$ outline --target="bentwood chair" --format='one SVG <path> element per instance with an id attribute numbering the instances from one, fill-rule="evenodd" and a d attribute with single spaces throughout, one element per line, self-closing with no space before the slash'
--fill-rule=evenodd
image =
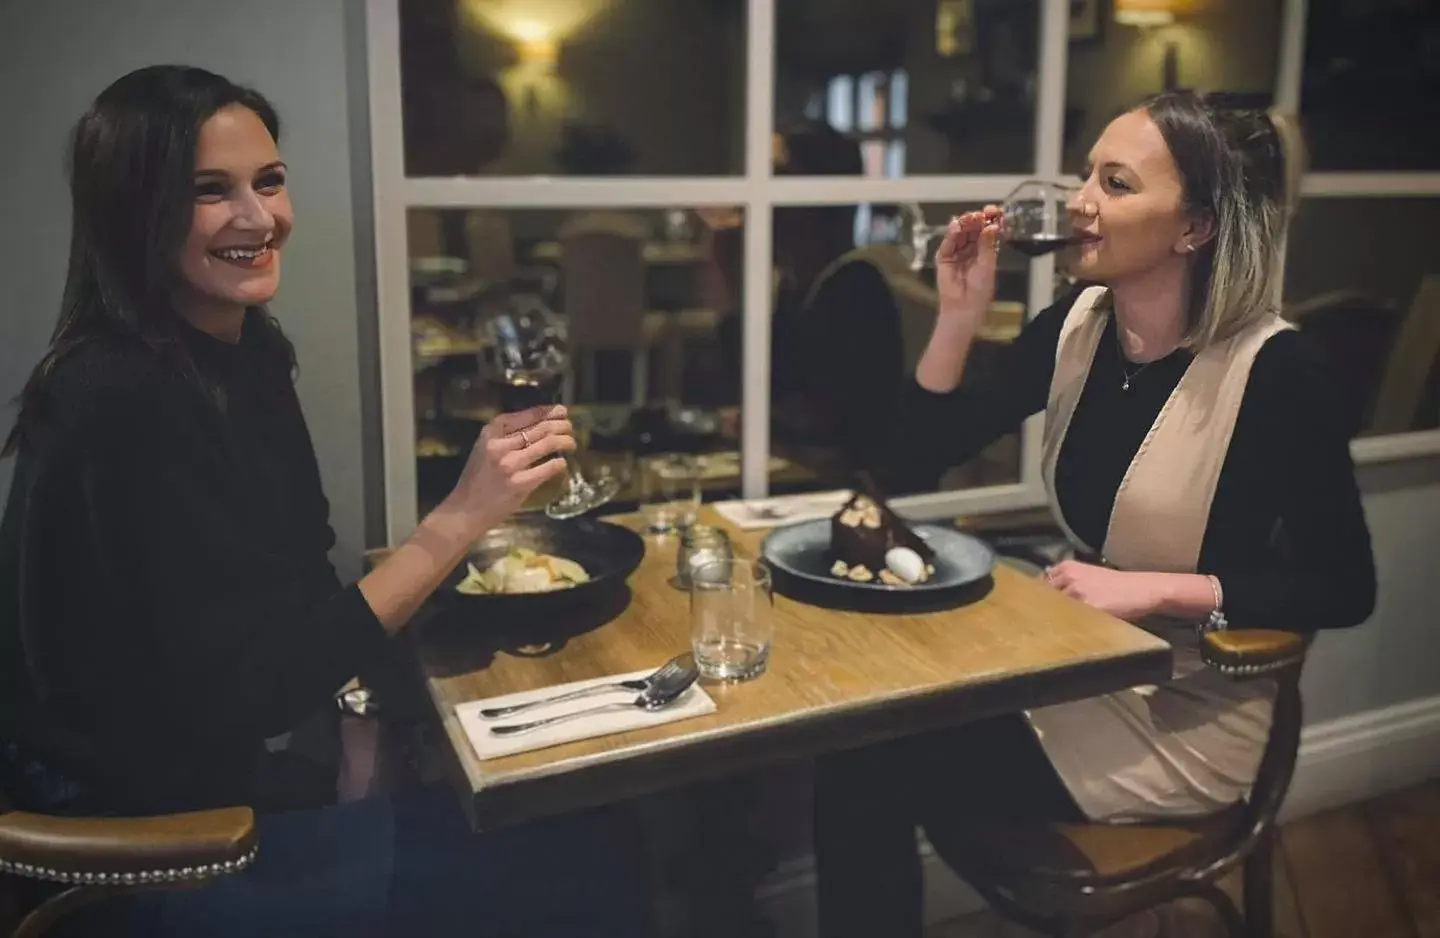
<path id="1" fill-rule="evenodd" d="M 1260 630 L 1235 630 L 1207 633 L 1201 642 L 1204 661 L 1236 680 L 1271 678 L 1279 684 L 1270 738 L 1249 799 L 1217 814 L 1178 823 L 981 823 L 971 833 L 970 842 L 957 851 L 941 851 L 941 856 L 1004 916 L 1055 938 L 1084 936 L 1143 911 L 1185 897 L 1198 897 L 1214 905 L 1232 938 L 1270 938 L 1273 934 L 1273 857 L 1278 813 L 1294 771 L 1303 716 L 1298 680 L 1308 642 L 1298 634 Z M 1243 914 L 1217 883 L 1236 867 L 1243 867 Z"/>
<path id="2" fill-rule="evenodd" d="M 1278 832 L 1277 817 L 1294 773 L 1302 723 L 1299 679 L 1310 641 L 1302 635 L 1284 631 L 1234 629 L 1205 633 L 1199 646 L 1204 662 L 1234 680 L 1271 679 L 1278 685 L 1272 727 L 1250 798 L 1213 815 L 1173 822 L 1122 823 L 978 822 L 957 843 L 934 844 L 940 856 L 1004 917 L 1055 938 L 1080 938 L 1142 912 L 1182 898 L 1197 897 L 1213 905 L 1232 938 L 1273 938 L 1273 853 Z M 1006 528 L 1018 544 L 1054 528 L 1044 512 L 987 523 L 960 518 L 960 526 L 995 538 L 1005 554 Z M 1217 883 L 1236 868 L 1243 868 L 1242 912 Z M 1023 547 L 1011 552 L 1038 566 L 1052 561 Z"/>
<path id="3" fill-rule="evenodd" d="M 16 938 L 37 938 L 76 909 L 116 896 L 148 889 L 174 890 L 199 887 L 219 877 L 243 871 L 253 862 L 257 847 L 253 813 L 247 806 L 143 818 L 92 818 L 58 817 L 11 810 L 0 794 L 0 933 Z"/>

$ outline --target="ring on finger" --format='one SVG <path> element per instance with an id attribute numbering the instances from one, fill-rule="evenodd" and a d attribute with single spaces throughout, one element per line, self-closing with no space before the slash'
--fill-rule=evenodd
<path id="1" fill-rule="evenodd" d="M 524 428 L 517 431 L 521 437 L 523 445 L 527 447 L 531 444 Z"/>

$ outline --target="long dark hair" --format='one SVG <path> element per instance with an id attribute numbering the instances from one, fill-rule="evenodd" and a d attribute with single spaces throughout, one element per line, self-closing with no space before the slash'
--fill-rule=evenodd
<path id="1" fill-rule="evenodd" d="M 180 281 L 179 256 L 193 220 L 195 155 L 201 126 L 224 106 L 241 105 L 253 111 L 278 142 L 280 126 L 274 107 L 260 94 L 200 68 L 162 64 L 133 71 L 107 87 L 78 121 L 71 135 L 67 165 L 72 201 L 71 245 L 61 311 L 48 350 L 21 391 L 19 416 L 0 454 L 8 456 L 24 445 L 44 416 L 47 382 L 56 364 L 81 345 L 102 337 L 137 338 L 203 386 L 197 369 L 179 338 L 180 320 L 171 303 Z M 269 315 L 260 316 L 265 337 L 294 365 L 293 348 Z"/>

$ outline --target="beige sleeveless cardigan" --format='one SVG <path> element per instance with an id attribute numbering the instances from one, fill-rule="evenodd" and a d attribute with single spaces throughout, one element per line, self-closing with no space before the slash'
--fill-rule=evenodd
<path id="1" fill-rule="evenodd" d="M 1160 687 L 1144 687 L 1033 711 L 1027 715 L 1046 753 L 1082 810 L 1094 820 L 1206 814 L 1245 797 L 1255 777 L 1271 723 L 1275 687 L 1271 682 L 1232 682 L 1201 662 L 1194 625 L 1156 617 L 1138 624 L 1173 644 L 1175 664 L 1172 681 Z M 1289 325 L 1272 316 L 1195 356 L 1139 447 L 1117 491 L 1104 544 L 1084 545 L 1069 527 L 1055 496 L 1055 466 L 1111 310 L 1107 289 L 1093 286 L 1078 297 L 1062 327 L 1046 413 L 1042 472 L 1053 513 L 1073 546 L 1119 569 L 1195 573 L 1215 491 L 1254 358 L 1265 341 Z"/>

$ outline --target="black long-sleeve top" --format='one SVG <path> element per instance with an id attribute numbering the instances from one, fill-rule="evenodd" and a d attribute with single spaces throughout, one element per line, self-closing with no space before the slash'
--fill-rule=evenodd
<path id="1" fill-rule="evenodd" d="M 334 542 L 313 449 L 284 357 L 262 335 L 253 311 L 236 345 L 186 327 L 181 337 L 204 382 L 136 339 L 94 339 L 62 359 L 52 373 L 43 423 L 21 451 L 0 534 L 0 738 L 21 744 L 82 785 L 99 809 L 143 812 L 258 801 L 265 739 L 288 730 L 324 706 L 345 681 L 380 663 L 390 648 L 387 636 L 356 586 L 342 588 L 326 555 Z"/>
<path id="2" fill-rule="evenodd" d="M 1223 584 L 1226 616 L 1233 627 L 1263 627 L 1306 631 L 1359 624 L 1374 610 L 1376 583 L 1372 552 L 1349 448 L 1350 430 L 1318 353 L 1299 331 L 1285 331 L 1268 340 L 1256 356 L 1215 492 L 1198 563 L 1199 572 L 1216 575 Z M 1101 550 L 1119 484 L 1143 439 L 1193 357 L 1183 349 L 1142 368 L 1125 360 L 1111 315 L 1059 454 L 1055 474 L 1056 498 L 1070 527 L 1087 546 Z M 931 468 L 960 464 L 1046 406 L 1061 328 L 1076 293 L 1069 294 L 1034 318 L 988 368 L 949 394 L 934 394 L 912 382 L 904 407 L 899 450 Z M 1130 390 L 1121 390 L 1126 373 L 1132 376 Z"/>

